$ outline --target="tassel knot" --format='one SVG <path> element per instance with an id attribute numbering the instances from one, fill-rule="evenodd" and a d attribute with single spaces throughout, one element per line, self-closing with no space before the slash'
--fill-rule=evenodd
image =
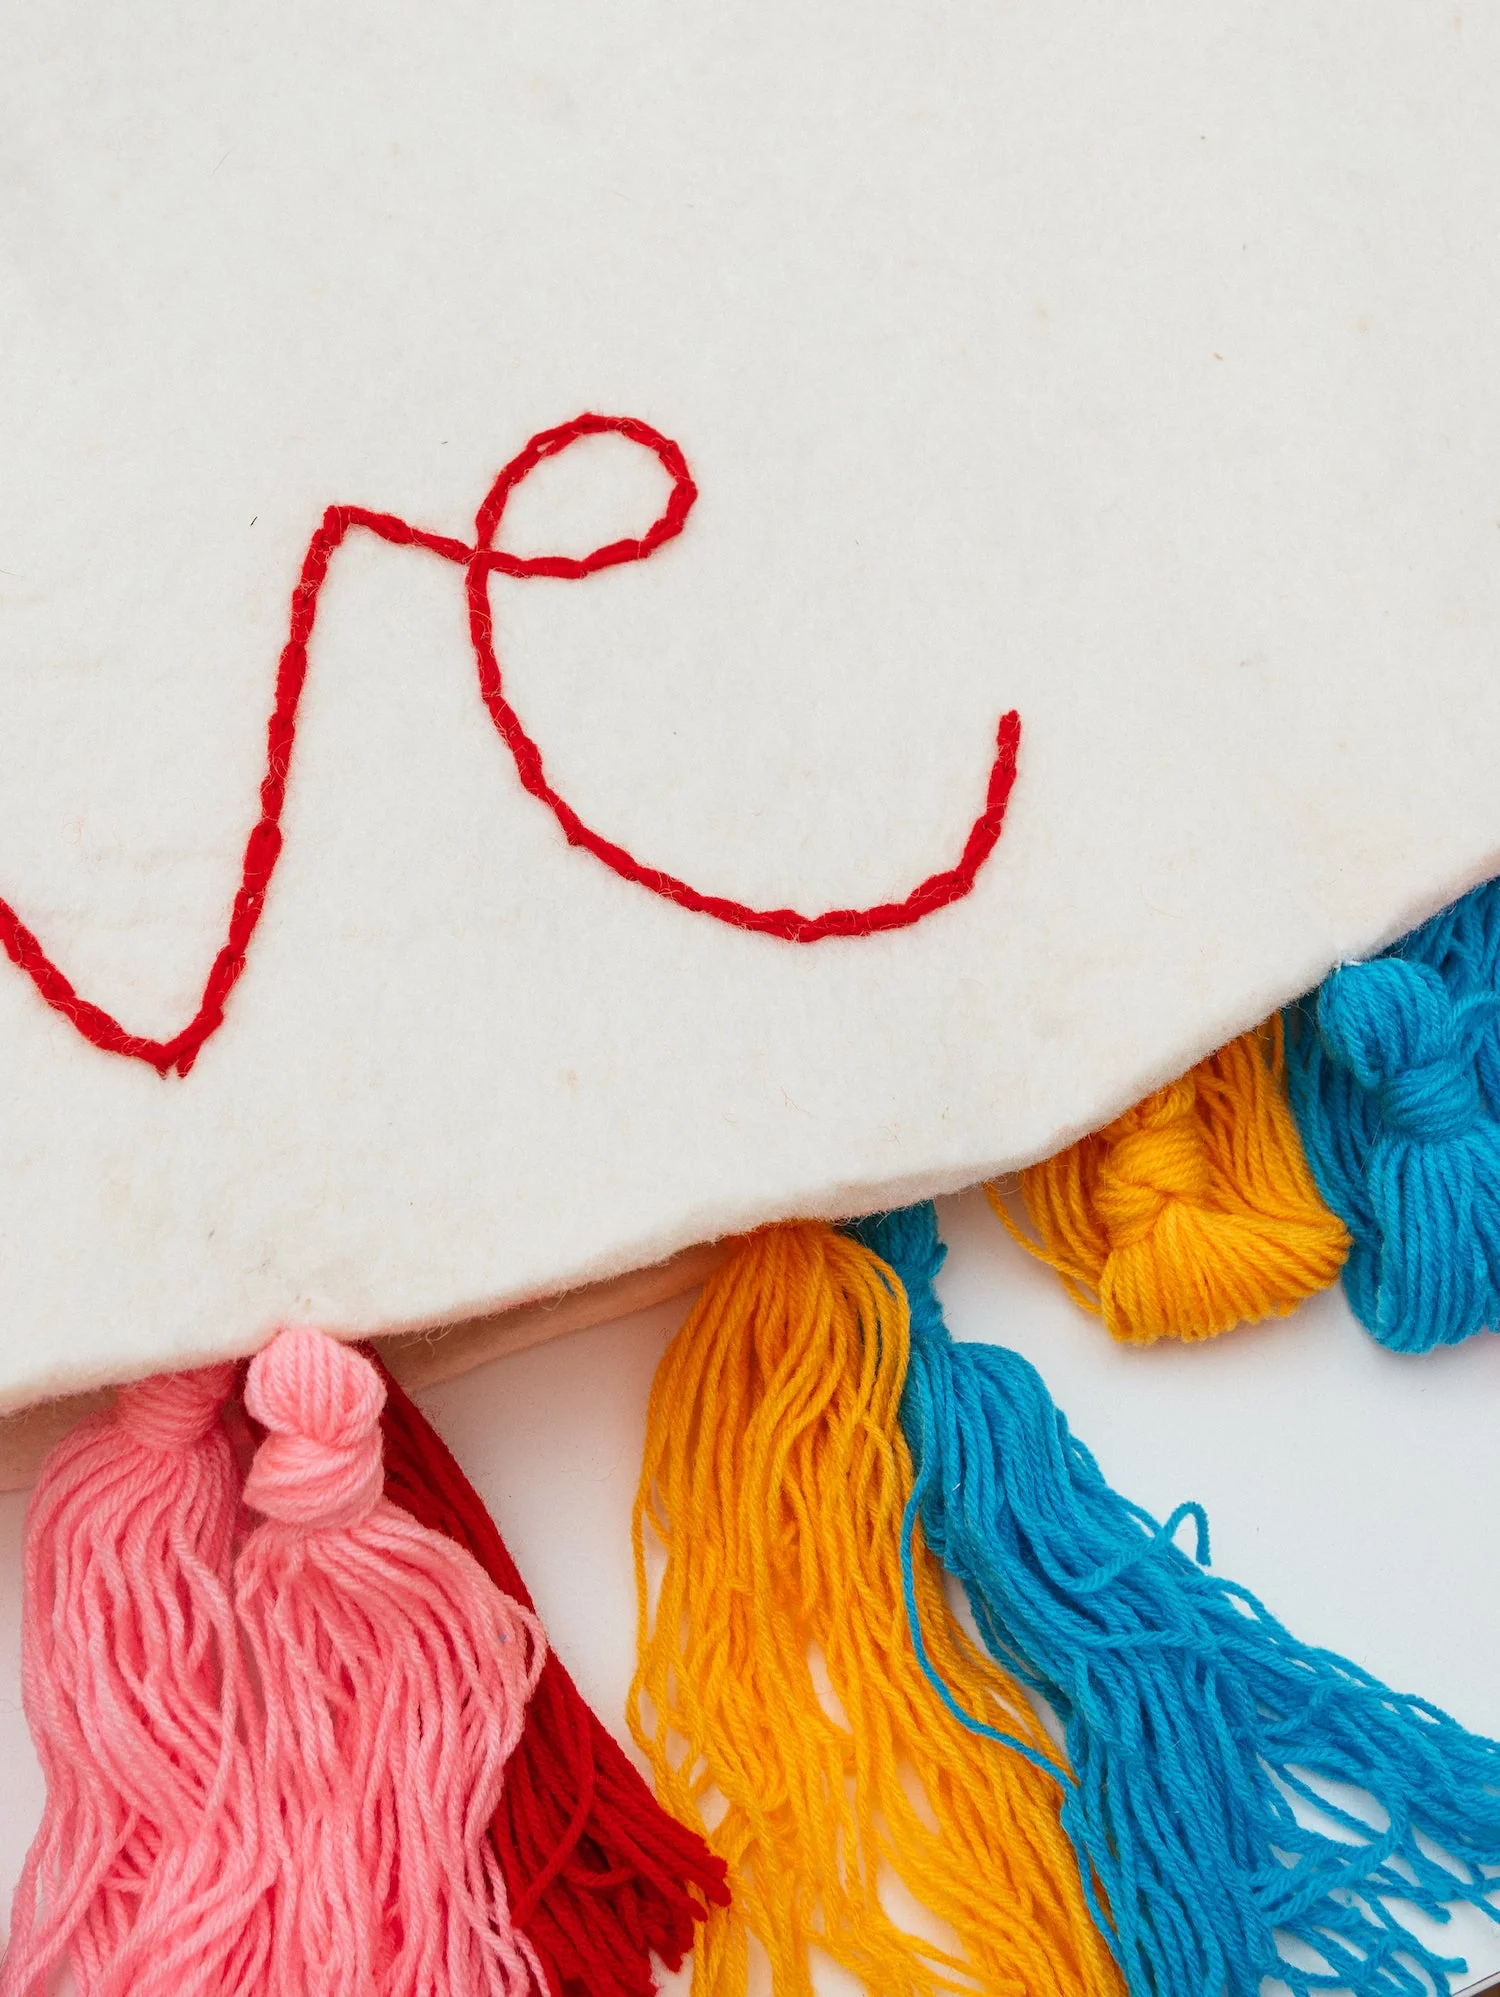
<path id="1" fill-rule="evenodd" d="M 1451 922 L 1436 952 L 1444 970 L 1425 960 L 1423 931 L 1405 941 L 1402 955 L 1339 968 L 1320 987 L 1314 1007 L 1292 1009 L 1292 1100 L 1322 1194 L 1348 1226 L 1354 1242 L 1344 1277 L 1351 1308 L 1376 1338 L 1394 1350 L 1419 1351 L 1460 1340 L 1500 1320 L 1500 1134 L 1493 1114 L 1499 997 L 1478 987 L 1453 954 Z"/>
<path id="2" fill-rule="evenodd" d="M 312 1529 L 352 1525 L 368 1515 L 382 1495 L 384 1476 L 379 1420 L 386 1393 L 377 1373 L 357 1353 L 313 1328 L 286 1327 L 251 1367 L 245 1391 L 246 1410 L 268 1431 L 247 1478 L 245 1496 L 252 1508 L 281 1523 Z"/>
<path id="3" fill-rule="evenodd" d="M 1098 1181 L 1094 1191 L 1094 1207 L 1114 1252 L 1135 1247 L 1149 1238 L 1165 1210 L 1176 1201 L 1205 1202 L 1211 1191 L 1210 1164 L 1202 1126 L 1196 1114 L 1197 1088 L 1191 1075 L 1152 1094 L 1113 1126 L 1100 1156 Z"/>
<path id="4" fill-rule="evenodd" d="M 1416 1143 L 1443 1144 L 1473 1132 L 1485 1113 L 1472 1060 L 1447 1057 L 1416 1065 L 1387 1079 L 1377 1091 L 1377 1109 L 1385 1126 Z"/>
<path id="5" fill-rule="evenodd" d="M 1022 1173 L 1022 1191 L 1036 1240 L 1018 1229 L 991 1188 L 995 1209 L 1023 1245 L 1054 1266 L 1074 1299 L 1101 1316 L 1113 1336 L 1143 1344 L 1165 1335 L 1189 1339 L 1214 1335 L 1242 1321 L 1278 1315 L 1335 1279 L 1349 1246 L 1345 1228 L 1321 1202 L 1282 1092 L 1282 1030 L 1275 1024 L 1232 1042 L 1098 1132 Z"/>
<path id="6" fill-rule="evenodd" d="M 233 1392 L 237 1367 L 231 1362 L 188 1373 L 156 1376 L 121 1388 L 116 1398 L 116 1418 L 121 1431 L 145 1446 L 169 1454 L 185 1454 L 198 1448 L 217 1426 L 225 1403 Z"/>
<path id="7" fill-rule="evenodd" d="M 1471 1133 L 1487 1113 L 1476 1063 L 1500 1008 L 1489 996 L 1452 998 L 1438 973 L 1424 964 L 1389 958 L 1334 971 L 1319 993 L 1318 1025 L 1330 1056 L 1348 1069 L 1358 1084 L 1375 1096 L 1375 1111 L 1386 1130 L 1420 1143 L 1448 1143 Z"/>

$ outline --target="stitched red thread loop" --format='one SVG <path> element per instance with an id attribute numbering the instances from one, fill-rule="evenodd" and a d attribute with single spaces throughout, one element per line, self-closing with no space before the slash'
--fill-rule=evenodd
<path id="1" fill-rule="evenodd" d="M 646 559 L 681 532 L 698 493 L 679 445 L 638 419 L 586 413 L 535 436 L 500 472 L 477 515 L 475 545 L 429 532 L 391 515 L 351 506 L 330 506 L 310 541 L 292 597 L 289 631 L 278 665 L 258 821 L 250 831 L 224 943 L 212 963 L 197 1012 L 177 1034 L 166 1040 L 131 1033 L 106 1011 L 80 995 L 7 900 L 0 899 L 0 944 L 45 1000 L 97 1048 L 185 1076 L 224 1017 L 226 1003 L 243 970 L 283 843 L 280 826 L 318 598 L 332 555 L 352 528 L 360 528 L 396 545 L 419 547 L 465 568 L 470 629 L 482 700 L 512 756 L 523 788 L 550 810 L 570 844 L 584 848 L 619 876 L 689 910 L 735 926 L 803 944 L 909 926 L 967 894 L 998 840 L 1016 771 L 1021 719 L 1014 710 L 1001 717 L 986 796 L 956 865 L 926 878 L 899 901 L 805 915 L 791 908 L 761 909 L 708 893 L 642 862 L 587 824 L 548 782 L 541 753 L 503 693 L 489 604 L 489 577 L 579 579 L 609 567 Z M 517 557 L 493 545 L 513 491 L 538 464 L 586 436 L 615 433 L 654 453 L 672 484 L 663 514 L 638 538 L 619 538 L 583 556 Z"/>

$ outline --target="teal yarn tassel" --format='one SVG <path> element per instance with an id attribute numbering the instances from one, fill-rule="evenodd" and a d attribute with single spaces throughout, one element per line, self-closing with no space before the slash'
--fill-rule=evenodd
<path id="1" fill-rule="evenodd" d="M 1455 1000 L 1492 993 L 1500 986 L 1500 880 L 1491 880 L 1473 890 L 1403 938 L 1383 955 L 1426 965 L 1437 972 Z"/>
<path id="2" fill-rule="evenodd" d="M 916 1469 L 903 1549 L 911 1615 L 911 1535 L 917 1513 L 930 1548 L 964 1587 L 983 1641 L 998 1661 L 1050 1704 L 1064 1728 L 1073 1774 L 1063 1778 L 1062 1821 L 1133 1997 L 1258 1997 L 1263 1978 L 1276 1978 L 1296 1997 L 1337 1990 L 1363 1997 L 1447 1997 L 1463 1961 L 1434 1954 L 1402 1925 L 1395 1902 L 1444 1920 L 1447 1905 L 1467 1900 L 1500 1919 L 1500 1743 L 1473 1736 L 1427 1702 L 1394 1694 L 1353 1663 L 1298 1642 L 1248 1591 L 1207 1571 L 1207 1522 L 1198 1506 L 1183 1506 L 1165 1526 L 1112 1490 L 1027 1361 L 1000 1347 L 952 1341 L 933 1286 L 944 1255 L 930 1203 L 861 1221 L 850 1230 L 894 1269 L 910 1299 L 912 1352 L 901 1417 Z M 1374 1801 L 1372 1823 L 1324 1793 L 1323 1784 L 1348 1785 Z M 1199 1525 L 1196 1562 L 1174 1544 L 1174 1528 L 1189 1516 Z M 974 1732 L 990 1731 L 960 1711 L 927 1662 L 913 1617 L 918 1654 L 944 1701 Z M 1324 1829 L 1298 1822 L 1293 1799 L 1315 1808 Z"/>
<path id="3" fill-rule="evenodd" d="M 1342 1277 L 1351 1309 L 1376 1339 L 1396 1351 L 1422 1352 L 1500 1325 L 1500 994 L 1500 892 L 1492 882 L 1440 914 L 1379 959 L 1337 969 L 1286 1017 L 1287 1072 L 1292 1107 L 1319 1190 L 1350 1231 L 1351 1251 Z"/>

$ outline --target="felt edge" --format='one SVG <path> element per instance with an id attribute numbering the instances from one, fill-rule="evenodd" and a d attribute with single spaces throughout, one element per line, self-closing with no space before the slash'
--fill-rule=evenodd
<path id="1" fill-rule="evenodd" d="M 732 1244 L 727 1240 L 690 1247 L 649 1266 L 486 1316 L 423 1331 L 396 1333 L 380 1340 L 384 1360 L 403 1388 L 415 1393 L 463 1375 L 492 1360 L 653 1307 L 698 1289 L 721 1263 Z M 84 1416 L 108 1408 L 115 1394 L 110 1388 L 46 1400 L 0 1417 L 0 1494 L 30 1489 L 47 1454 Z"/>

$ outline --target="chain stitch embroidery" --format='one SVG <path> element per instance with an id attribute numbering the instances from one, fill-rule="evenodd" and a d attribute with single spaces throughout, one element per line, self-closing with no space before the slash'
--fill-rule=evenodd
<path id="1" fill-rule="evenodd" d="M 552 813 L 570 844 L 586 849 L 613 872 L 697 914 L 799 944 L 907 927 L 968 894 L 999 837 L 1015 773 L 1021 721 L 1014 710 L 1001 717 L 985 801 L 955 866 L 925 878 L 900 901 L 805 915 L 791 908 L 761 909 L 701 891 L 660 869 L 651 868 L 589 826 L 548 782 L 540 751 L 504 695 L 489 605 L 489 577 L 581 579 L 608 567 L 643 560 L 681 532 L 698 493 L 679 445 L 637 419 L 587 413 L 536 435 L 500 472 L 477 515 L 475 545 L 427 532 L 391 515 L 352 506 L 330 506 L 310 541 L 292 597 L 288 637 L 279 660 L 258 819 L 249 835 L 225 939 L 211 966 L 198 1009 L 181 1031 L 165 1041 L 131 1033 L 106 1011 L 80 995 L 9 902 L 0 898 L 0 943 L 44 999 L 96 1047 L 184 1077 L 224 1017 L 226 1003 L 243 970 L 281 849 L 280 826 L 318 597 L 332 555 L 352 528 L 360 528 L 396 545 L 421 547 L 465 568 L 470 630 L 482 699 L 511 755 L 523 787 Z M 493 546 L 510 495 L 536 466 L 585 436 L 617 433 L 655 454 L 672 483 L 663 513 L 639 539 L 620 538 L 581 556 L 517 557 Z"/>

